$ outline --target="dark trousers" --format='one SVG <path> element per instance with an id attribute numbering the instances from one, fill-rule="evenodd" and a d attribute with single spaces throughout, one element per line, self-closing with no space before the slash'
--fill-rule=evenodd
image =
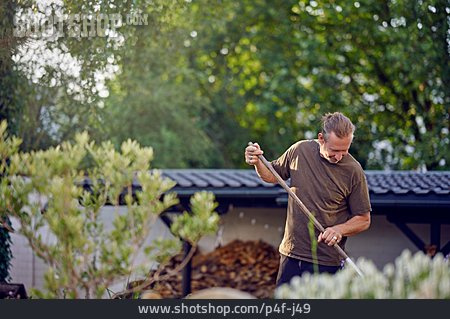
<path id="1" fill-rule="evenodd" d="M 310 273 L 314 273 L 314 264 L 309 262 L 304 261 L 290 257 L 280 254 L 280 262 L 278 274 L 276 284 L 277 287 L 285 283 L 289 283 L 292 278 L 296 276 L 300 276 L 306 272 Z M 319 273 L 329 273 L 333 274 L 340 270 L 342 266 L 332 266 L 318 265 Z"/>

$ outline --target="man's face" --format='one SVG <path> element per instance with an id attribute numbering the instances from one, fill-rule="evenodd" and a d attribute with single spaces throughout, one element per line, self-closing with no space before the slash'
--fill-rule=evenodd
<path id="1" fill-rule="evenodd" d="M 350 134 L 349 136 L 342 138 L 337 137 L 333 131 L 328 136 L 327 140 L 324 139 L 324 135 L 321 133 L 318 134 L 318 138 L 320 146 L 320 152 L 321 156 L 328 160 L 331 163 L 338 163 L 343 157 L 347 155 L 354 135 Z"/>

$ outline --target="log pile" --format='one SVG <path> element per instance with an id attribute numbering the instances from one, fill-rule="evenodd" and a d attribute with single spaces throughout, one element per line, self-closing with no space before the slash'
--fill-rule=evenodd
<path id="1" fill-rule="evenodd" d="M 277 272 L 279 263 L 279 255 L 275 248 L 268 244 L 261 241 L 244 241 L 236 240 L 224 246 L 216 249 L 210 253 L 202 255 L 198 254 L 194 255 L 192 262 L 192 280 L 191 282 L 192 292 L 211 287 L 229 287 L 241 290 L 249 293 L 259 298 L 269 298 L 273 297 Z M 181 284 L 181 273 L 162 282 L 158 282 L 151 288 L 165 298 L 178 298 L 182 297 Z M 182 261 L 182 255 L 173 257 L 162 273 L 173 268 Z"/>

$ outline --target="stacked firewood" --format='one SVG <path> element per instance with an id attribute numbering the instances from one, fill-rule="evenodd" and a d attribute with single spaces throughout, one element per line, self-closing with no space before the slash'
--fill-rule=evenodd
<path id="1" fill-rule="evenodd" d="M 279 262 L 279 255 L 275 248 L 268 244 L 261 241 L 244 241 L 236 240 L 224 246 L 216 249 L 210 253 L 202 255 L 198 254 L 194 255 L 192 262 L 192 280 L 191 282 L 192 292 L 211 287 L 229 287 L 241 290 L 249 293 L 258 298 L 269 298 L 273 296 L 278 268 Z M 182 297 L 181 282 L 181 272 L 167 280 L 158 282 L 151 288 L 165 298 L 178 298 Z M 173 258 L 161 273 L 165 273 L 181 262 L 182 256 L 180 255 Z"/>

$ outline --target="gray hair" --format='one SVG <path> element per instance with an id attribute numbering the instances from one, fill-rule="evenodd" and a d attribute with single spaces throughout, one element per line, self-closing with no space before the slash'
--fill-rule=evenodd
<path id="1" fill-rule="evenodd" d="M 332 113 L 326 113 L 322 118 L 322 133 L 326 141 L 330 133 L 333 131 L 338 138 L 344 138 L 354 133 L 355 129 L 354 125 L 348 117 L 339 112 Z"/>

